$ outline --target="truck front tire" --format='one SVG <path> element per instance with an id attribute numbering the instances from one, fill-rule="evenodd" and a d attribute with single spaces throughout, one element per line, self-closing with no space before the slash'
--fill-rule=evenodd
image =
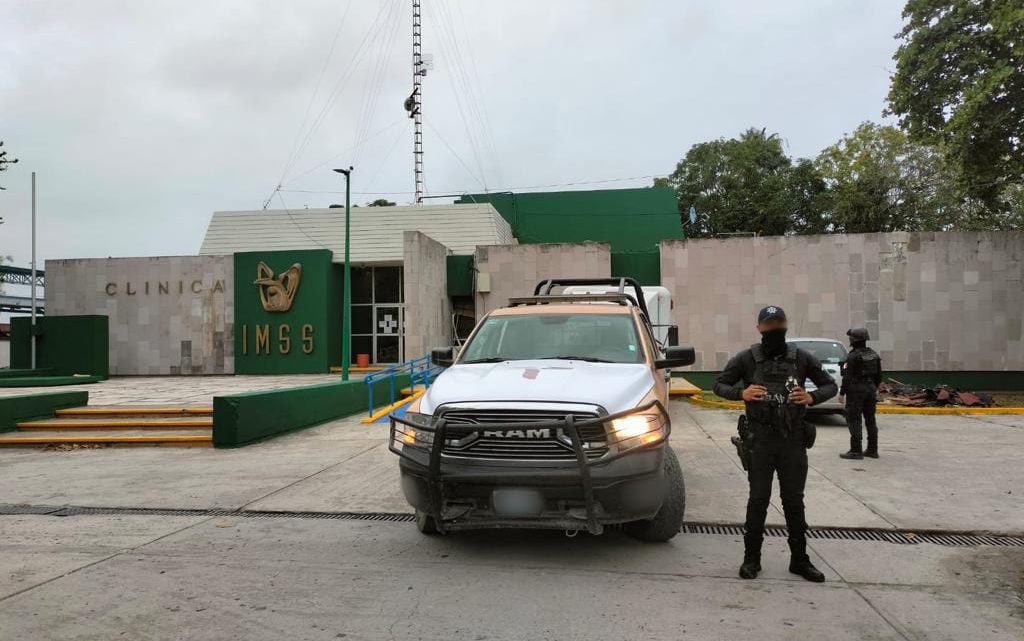
<path id="1" fill-rule="evenodd" d="M 666 445 L 664 457 L 664 467 L 667 490 L 663 504 L 652 520 L 636 521 L 625 524 L 624 529 L 630 535 L 642 541 L 651 542 L 665 542 L 673 538 L 682 528 L 685 509 L 685 484 L 680 464 L 676 455 L 670 446 Z"/>

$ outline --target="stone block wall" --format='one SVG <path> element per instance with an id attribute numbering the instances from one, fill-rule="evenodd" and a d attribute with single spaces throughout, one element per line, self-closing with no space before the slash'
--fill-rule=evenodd
<path id="1" fill-rule="evenodd" d="M 405 352 L 407 360 L 428 354 L 432 348 L 452 345 L 451 307 L 447 289 L 447 257 L 450 251 L 443 245 L 418 231 L 405 231 L 403 235 L 403 268 L 405 313 L 404 320 Z"/>
<path id="2" fill-rule="evenodd" d="M 888 370 L 926 370 L 1007 371 L 1024 369 L 1022 322 L 1024 315 L 1024 233 L 941 232 L 714 239 L 662 242 L 661 247 L 662 284 L 672 292 L 681 342 L 695 345 L 697 356 L 696 370 L 720 370 L 735 352 L 758 340 L 755 327 L 757 310 L 770 303 L 782 306 L 789 316 L 790 336 L 825 337 L 846 341 L 845 331 L 851 326 L 866 326 Z"/>
<path id="3" fill-rule="evenodd" d="M 101 314 L 109 317 L 110 375 L 159 375 L 228 374 L 234 372 L 234 293 L 232 256 L 177 256 L 135 258 L 46 260 L 45 302 L 47 315 Z"/>
<path id="4" fill-rule="evenodd" d="M 538 281 L 550 278 L 609 278 L 611 274 L 611 258 L 610 245 L 603 243 L 541 244 L 482 246 L 476 247 L 475 262 L 478 276 L 489 273 L 491 292 L 475 294 L 475 310 L 478 321 L 487 312 L 507 304 L 510 297 L 531 296 Z"/>

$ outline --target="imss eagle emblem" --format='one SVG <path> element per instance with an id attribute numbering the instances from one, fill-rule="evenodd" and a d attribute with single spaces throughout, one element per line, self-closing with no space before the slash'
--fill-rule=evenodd
<path id="1" fill-rule="evenodd" d="M 300 283 L 302 271 L 301 264 L 297 263 L 275 277 L 272 269 L 265 263 L 261 261 L 257 267 L 257 279 L 253 283 L 258 286 L 260 300 L 265 311 L 270 312 L 286 312 L 291 308 Z"/>

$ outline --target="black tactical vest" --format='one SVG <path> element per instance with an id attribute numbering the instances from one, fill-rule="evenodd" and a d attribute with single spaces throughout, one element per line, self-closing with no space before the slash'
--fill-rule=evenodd
<path id="1" fill-rule="evenodd" d="M 853 353 L 859 357 L 853 362 L 856 366 L 851 373 L 855 382 L 868 382 L 874 385 L 874 378 L 880 374 L 881 370 L 881 360 L 879 355 L 873 350 L 866 347 L 855 349 Z"/>
<path id="2" fill-rule="evenodd" d="M 754 377 L 750 383 L 762 385 L 768 389 L 768 396 L 766 400 L 746 404 L 748 419 L 755 423 L 781 429 L 788 432 L 792 427 L 799 426 L 805 412 L 804 406 L 793 404 L 788 401 L 789 392 L 801 385 L 797 369 L 797 348 L 793 345 L 787 345 L 787 351 L 784 357 L 776 359 L 768 358 L 764 353 L 761 344 L 756 344 L 750 347 L 756 363 Z"/>

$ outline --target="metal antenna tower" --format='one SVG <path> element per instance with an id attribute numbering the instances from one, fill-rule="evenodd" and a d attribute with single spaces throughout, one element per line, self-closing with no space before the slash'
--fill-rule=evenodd
<path id="1" fill-rule="evenodd" d="M 412 4 L 413 10 L 413 91 L 411 97 L 412 106 L 410 115 L 414 121 L 414 165 L 415 187 L 415 202 L 421 205 L 424 195 L 422 110 L 422 97 L 421 93 L 422 77 L 426 75 L 421 49 L 421 0 L 413 0 Z"/>

